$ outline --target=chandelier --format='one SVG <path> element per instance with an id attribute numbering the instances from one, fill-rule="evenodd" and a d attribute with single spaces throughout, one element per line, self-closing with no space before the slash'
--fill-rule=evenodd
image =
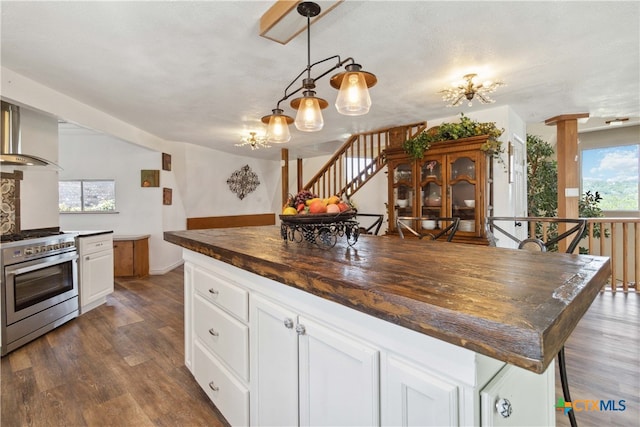
<path id="1" fill-rule="evenodd" d="M 276 143 L 287 143 L 291 138 L 289 127 L 293 122 L 299 131 L 312 132 L 322 130 L 324 123 L 321 110 L 328 106 L 328 102 L 322 98 L 316 97 L 315 86 L 316 81 L 333 71 L 344 66 L 346 71 L 331 76 L 329 84 L 339 91 L 335 104 L 338 112 L 345 115 L 357 116 L 367 114 L 372 103 L 367 89 L 378 83 L 375 75 L 362 70 L 361 65 L 356 63 L 352 57 L 342 60 L 338 54 L 310 64 L 310 18 L 318 15 L 321 10 L 319 5 L 313 2 L 302 2 L 297 7 L 298 13 L 307 19 L 307 66 L 293 80 L 285 89 L 283 97 L 277 102 L 276 108 L 272 110 L 272 114 L 263 117 L 262 122 L 268 125 L 266 136 L 267 142 Z M 281 103 L 300 91 L 302 96 L 294 99 L 290 102 L 291 107 L 297 111 L 295 120 L 291 117 L 286 115 L 280 107 Z M 312 68 L 331 60 L 338 62 L 312 79 L 311 72 Z"/>
<path id="2" fill-rule="evenodd" d="M 463 76 L 464 82 L 458 84 L 451 88 L 446 88 L 439 92 L 443 94 L 442 99 L 445 101 L 451 101 L 448 107 L 453 107 L 462 103 L 464 99 L 468 100 L 468 105 L 472 107 L 472 101 L 476 95 L 480 102 L 484 104 L 488 104 L 496 102 L 487 94 L 493 93 L 498 87 L 503 85 L 505 83 L 499 82 L 486 82 L 478 84 L 474 83 L 474 78 L 478 75 L 474 74 L 468 74 Z"/>
<path id="3" fill-rule="evenodd" d="M 234 145 L 238 146 L 242 146 L 249 145 L 251 148 L 251 150 L 256 150 L 260 148 L 271 148 L 264 137 L 256 137 L 256 132 L 250 132 L 250 136 L 242 138 L 242 142 Z"/>

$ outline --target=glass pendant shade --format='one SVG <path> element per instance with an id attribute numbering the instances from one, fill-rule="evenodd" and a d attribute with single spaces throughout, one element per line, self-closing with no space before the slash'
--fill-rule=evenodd
<path id="1" fill-rule="evenodd" d="M 338 112 L 344 115 L 357 116 L 367 114 L 371 106 L 371 100 L 366 82 L 363 73 L 359 72 L 348 72 L 343 78 L 335 104 Z"/>
<path id="2" fill-rule="evenodd" d="M 324 123 L 320 106 L 317 98 L 313 97 L 305 97 L 300 100 L 300 104 L 296 115 L 295 122 L 294 122 L 297 129 L 301 131 L 308 132 L 320 131 L 323 127 Z"/>
<path id="3" fill-rule="evenodd" d="M 268 142 L 273 143 L 285 143 L 291 140 L 291 136 L 287 121 L 287 117 L 282 115 L 274 115 L 276 114 L 270 116 L 266 134 L 266 138 Z"/>

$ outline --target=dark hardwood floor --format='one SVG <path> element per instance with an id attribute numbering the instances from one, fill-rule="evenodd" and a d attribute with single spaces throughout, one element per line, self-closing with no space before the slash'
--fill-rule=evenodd
<path id="1" fill-rule="evenodd" d="M 565 344 L 565 355 L 572 401 L 581 409 L 585 407 L 589 410 L 575 412 L 578 425 L 582 427 L 617 426 L 623 427 L 640 426 L 640 295 L 634 292 L 613 294 L 607 291 L 598 295 Z M 577 400 L 606 401 L 615 400 L 617 409 L 621 409 L 618 401 L 625 400 L 625 411 L 593 411 L 591 406 Z M 568 417 L 557 411 L 556 418 L 556 426 L 570 426 Z M 556 366 L 556 398 L 563 396 L 557 367 Z"/>
<path id="2" fill-rule="evenodd" d="M 183 269 L 179 268 L 167 274 L 140 280 L 116 279 L 116 291 L 106 303 L 2 358 L 1 365 L 1 411 L 0 424 L 4 427 L 27 426 L 218 426 L 226 423 L 184 366 L 183 309 Z M 607 293 L 598 296 L 565 345 L 568 372 L 573 400 L 625 400 L 626 409 L 622 411 L 576 411 L 579 426 L 638 426 L 640 417 L 640 299 L 637 294 Z M 569 426 L 568 418 L 558 411 L 557 426 Z M 559 379 L 556 379 L 556 399 L 562 396 Z"/>
<path id="3" fill-rule="evenodd" d="M 218 426 L 226 424 L 184 365 L 183 271 L 179 268 L 163 276 L 152 276 L 144 280 L 116 279 L 116 290 L 105 304 L 73 320 L 2 358 L 2 399 L 0 424 L 4 427 L 25 426 Z"/>

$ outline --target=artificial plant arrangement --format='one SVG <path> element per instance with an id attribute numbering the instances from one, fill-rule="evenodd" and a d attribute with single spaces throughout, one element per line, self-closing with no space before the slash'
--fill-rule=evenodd
<path id="1" fill-rule="evenodd" d="M 488 135 L 488 138 L 481 148 L 482 151 L 495 158 L 504 165 L 504 161 L 500 155 L 504 152 L 501 141 L 498 139 L 505 130 L 501 128 L 498 128 L 494 122 L 479 122 L 468 117 L 461 113 L 460 123 L 442 123 L 437 127 L 422 132 L 404 142 L 403 147 L 409 156 L 415 159 L 420 159 L 429 148 L 433 142 L 447 140 L 455 140 L 475 136 Z"/>
<path id="2" fill-rule="evenodd" d="M 557 181 L 557 162 L 553 160 L 554 148 L 540 137 L 527 134 L 527 169 L 528 189 L 527 193 L 528 201 L 528 217 L 556 217 L 558 204 Z M 602 209 L 598 206 L 602 198 L 598 192 L 592 193 L 588 191 L 581 196 L 579 203 L 579 218 L 604 217 Z M 594 238 L 601 238 L 601 224 L 594 224 L 592 231 Z M 548 231 L 550 236 L 557 236 L 557 224 Z M 582 254 L 589 253 L 586 248 L 580 247 L 578 251 Z M 604 237 L 609 237 L 609 230 L 604 230 Z M 585 230 L 582 237 L 587 237 L 589 231 Z M 550 248 L 551 251 L 557 248 Z"/>

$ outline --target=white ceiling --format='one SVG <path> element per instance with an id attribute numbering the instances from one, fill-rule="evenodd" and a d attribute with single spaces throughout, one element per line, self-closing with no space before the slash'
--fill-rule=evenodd
<path id="1" fill-rule="evenodd" d="M 328 85 L 329 75 L 317 82 L 317 93 L 331 104 L 324 112 L 325 126 L 321 132 L 303 134 L 292 127 L 290 157 L 332 150 L 352 133 L 444 117 L 495 106 L 508 105 L 532 127 L 555 115 L 589 112 L 591 118 L 586 126 L 594 128 L 615 117 L 630 117 L 636 125 L 640 116 L 640 2 L 555 1 L 551 2 L 363 1 L 346 0 L 311 27 L 311 62 L 335 55 L 351 57 L 378 77 L 378 84 L 370 90 L 373 104 L 369 115 L 357 117 L 340 116 L 333 107 L 336 91 Z M 188 142 L 248 156 L 280 158 L 279 147 L 255 151 L 233 145 L 251 130 L 265 131 L 260 119 L 274 108 L 288 83 L 305 68 L 307 60 L 306 32 L 284 46 L 259 36 L 259 18 L 273 3 L 264 1 L 58 2 L 1 1 L 1 65 L 166 140 Z M 447 108 L 437 92 L 470 71 L 478 74 L 480 79 L 499 79 L 507 83 L 492 96 L 497 102 L 489 106 L 474 102 L 472 107 Z M 296 116 L 285 101 L 282 105 L 289 115 Z"/>

